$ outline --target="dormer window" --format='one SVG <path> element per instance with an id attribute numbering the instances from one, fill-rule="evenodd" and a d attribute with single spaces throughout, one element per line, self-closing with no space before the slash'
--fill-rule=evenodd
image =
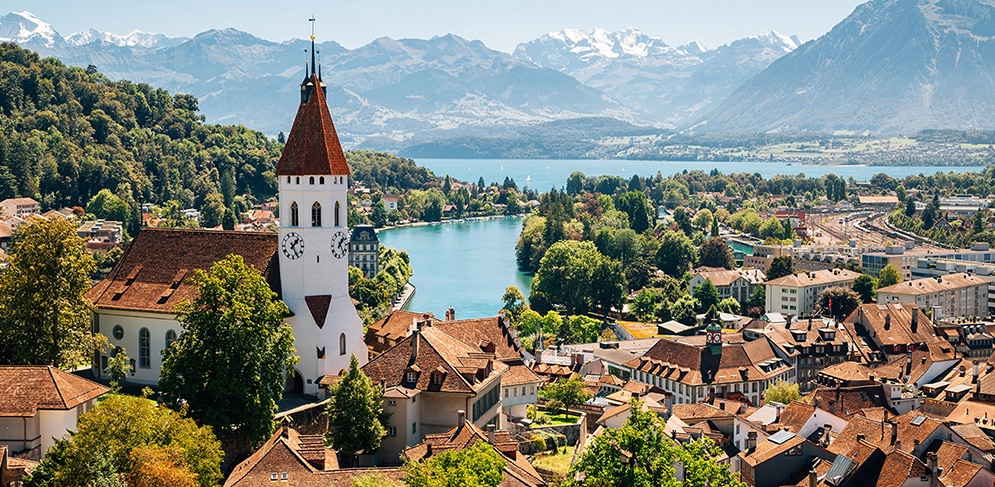
<path id="1" fill-rule="evenodd" d="M 409 371 L 407 372 L 406 373 L 406 377 L 405 381 L 410 384 L 416 383 L 417 379 L 417 373 L 413 371 Z"/>

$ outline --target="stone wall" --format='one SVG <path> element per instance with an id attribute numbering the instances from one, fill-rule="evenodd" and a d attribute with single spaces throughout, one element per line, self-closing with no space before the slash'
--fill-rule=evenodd
<path id="1" fill-rule="evenodd" d="M 537 433 L 544 432 L 556 436 L 561 436 L 565 438 L 565 444 L 571 446 L 576 446 L 578 441 L 583 442 L 583 438 L 586 434 L 587 414 L 582 412 L 580 417 L 576 423 L 568 425 L 556 425 L 538 426 L 531 428 L 516 424 L 513 425 L 512 434 L 519 439 L 519 451 L 524 454 L 531 455 L 539 452 L 539 448 L 529 439 Z"/>

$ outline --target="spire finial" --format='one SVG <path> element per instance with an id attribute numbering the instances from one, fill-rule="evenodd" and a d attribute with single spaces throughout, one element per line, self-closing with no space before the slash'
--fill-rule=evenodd
<path id="1" fill-rule="evenodd" d="M 315 44 L 314 25 L 315 19 L 314 15 L 308 20 L 311 24 L 311 31 L 312 29 L 310 40 L 311 38 L 311 74 L 314 75 L 315 73 Z"/>

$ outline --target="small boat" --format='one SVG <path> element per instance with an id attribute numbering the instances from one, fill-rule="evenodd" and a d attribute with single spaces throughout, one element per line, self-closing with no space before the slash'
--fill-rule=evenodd
<path id="1" fill-rule="evenodd" d="M 531 175 L 527 176 L 526 182 L 529 183 L 527 182 L 531 182 L 531 177 L 529 176 Z"/>

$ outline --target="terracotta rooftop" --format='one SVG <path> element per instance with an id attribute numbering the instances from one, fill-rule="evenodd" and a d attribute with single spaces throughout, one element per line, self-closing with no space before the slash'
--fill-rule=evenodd
<path id="1" fill-rule="evenodd" d="M 433 313 L 419 313 L 402 310 L 395 310 L 368 327 L 368 332 L 378 336 L 393 340 L 399 340 L 407 336 L 416 322 L 423 321 L 425 315 L 434 318 Z"/>
<path id="2" fill-rule="evenodd" d="M 940 485 L 960 487 L 969 485 L 971 482 L 984 468 L 983 466 L 975 463 L 964 460 L 958 460 L 951 466 L 943 470 L 943 474 L 939 479 Z"/>
<path id="3" fill-rule="evenodd" d="M 413 461 L 421 460 L 446 451 L 457 451 L 470 447 L 479 442 L 489 443 L 489 433 L 481 430 L 468 420 L 443 433 L 426 435 L 422 443 L 409 448 L 403 452 L 403 456 Z M 518 452 L 518 442 L 511 437 L 509 431 L 494 431 L 493 447 L 505 460 L 504 480 L 498 485 L 502 487 L 523 486 L 543 486 L 547 484 L 525 457 Z"/>
<path id="4" fill-rule="evenodd" d="M 721 354 L 715 356 L 704 343 L 705 336 L 662 338 L 642 356 L 628 361 L 624 365 L 636 370 L 682 383 L 695 386 L 709 384 L 736 383 L 768 379 L 778 376 L 788 368 L 787 363 L 777 358 L 769 342 L 765 340 L 724 344 Z"/>
<path id="5" fill-rule="evenodd" d="M 414 333 L 363 366 L 363 371 L 375 383 L 385 381 L 385 387 L 401 386 L 426 391 L 460 393 L 474 393 L 498 375 L 506 371 L 509 366 L 494 359 L 493 354 L 482 352 L 479 348 L 465 343 L 433 326 L 426 326 L 419 332 Z M 414 372 L 417 380 L 413 383 L 408 383 L 406 377 L 409 371 Z M 413 354 L 414 344 L 418 340 L 417 355 Z M 439 376 L 439 382 L 432 382 L 433 375 Z M 463 375 L 470 375 L 472 381 Z"/>
<path id="6" fill-rule="evenodd" d="M 317 76 L 312 74 L 310 81 L 315 87 L 307 102 L 300 104 L 294 121 L 276 170 L 278 176 L 296 175 L 349 175 L 350 171 L 328 108 L 324 91 Z"/>
<path id="7" fill-rule="evenodd" d="M 709 279 L 717 287 L 722 287 L 729 286 L 740 278 L 747 280 L 751 284 L 761 283 L 766 279 L 766 275 L 761 271 L 756 269 L 750 270 L 730 270 L 719 268 L 702 267 L 696 270 L 696 275 L 700 275 L 704 279 Z"/>
<path id="8" fill-rule="evenodd" d="M 119 261 L 105 279 L 90 290 L 87 295 L 98 308 L 174 313 L 175 306 L 185 298 L 191 297 L 195 290 L 189 279 L 197 269 L 207 270 L 216 262 L 231 254 L 241 255 L 246 263 L 257 269 L 267 280 L 275 293 L 280 294 L 277 234 L 266 232 L 246 232 L 174 229 L 143 228 L 134 239 Z"/>
<path id="9" fill-rule="evenodd" d="M 922 461 L 908 453 L 900 450 L 893 450 L 886 455 L 885 459 L 874 487 L 902 487 L 908 479 L 918 479 L 929 475 L 927 467 Z"/>
<path id="10" fill-rule="evenodd" d="M 772 426 L 778 429 L 785 429 L 797 434 L 816 410 L 815 406 L 799 401 L 791 401 L 782 411 L 778 422 Z"/>
<path id="11" fill-rule="evenodd" d="M 854 280 L 861 275 L 859 273 L 845 269 L 827 269 L 823 270 L 801 272 L 767 281 L 766 285 L 772 285 L 792 287 L 803 287 L 829 284 Z"/>
<path id="12" fill-rule="evenodd" d="M 781 443 L 776 443 L 769 440 L 759 442 L 754 450 L 750 451 L 744 452 L 742 456 L 744 461 L 752 467 L 756 466 L 774 458 L 783 453 L 804 443 L 806 440 L 796 435 Z"/>
<path id="13" fill-rule="evenodd" d="M 844 382 L 857 381 L 867 381 L 873 373 L 872 369 L 865 365 L 850 361 L 846 361 L 831 365 L 819 371 L 819 375 L 824 375 Z"/>
<path id="14" fill-rule="evenodd" d="M 32 417 L 40 410 L 69 410 L 108 392 L 108 388 L 102 385 L 63 371 L 51 366 L 0 366 L 0 417 Z"/>
<path id="15" fill-rule="evenodd" d="M 806 401 L 816 405 L 842 418 L 847 419 L 865 409 L 877 407 L 888 407 L 882 384 L 876 383 L 871 385 L 855 386 L 836 388 L 820 387 L 806 394 Z"/>
<path id="16" fill-rule="evenodd" d="M 893 294 L 914 296 L 946 292 L 966 287 L 983 285 L 987 286 L 990 281 L 980 277 L 963 273 L 955 273 L 941 276 L 943 277 L 930 277 L 901 282 L 893 285 L 877 289 L 878 294 Z"/>
<path id="17" fill-rule="evenodd" d="M 522 359 L 519 345 L 512 335 L 509 321 L 502 325 L 500 321 L 500 315 L 494 317 L 458 320 L 434 321 L 432 325 L 438 328 L 468 344 L 475 345 L 482 349 L 489 344 L 493 344 L 495 354 L 498 360 L 507 361 L 517 361 Z"/>
<path id="18" fill-rule="evenodd" d="M 858 331 L 854 328 L 858 323 L 875 342 L 883 346 L 917 344 L 919 343 L 936 344 L 938 354 L 953 356 L 953 347 L 947 342 L 934 335 L 932 323 L 924 313 L 918 312 L 916 332 L 912 331 L 913 316 L 918 309 L 914 303 L 889 303 L 887 304 L 862 304 L 843 321 L 852 332 Z"/>
<path id="19" fill-rule="evenodd" d="M 538 383 L 542 381 L 529 367 L 523 364 L 512 364 L 502 378 L 502 386 L 512 386 Z"/>

